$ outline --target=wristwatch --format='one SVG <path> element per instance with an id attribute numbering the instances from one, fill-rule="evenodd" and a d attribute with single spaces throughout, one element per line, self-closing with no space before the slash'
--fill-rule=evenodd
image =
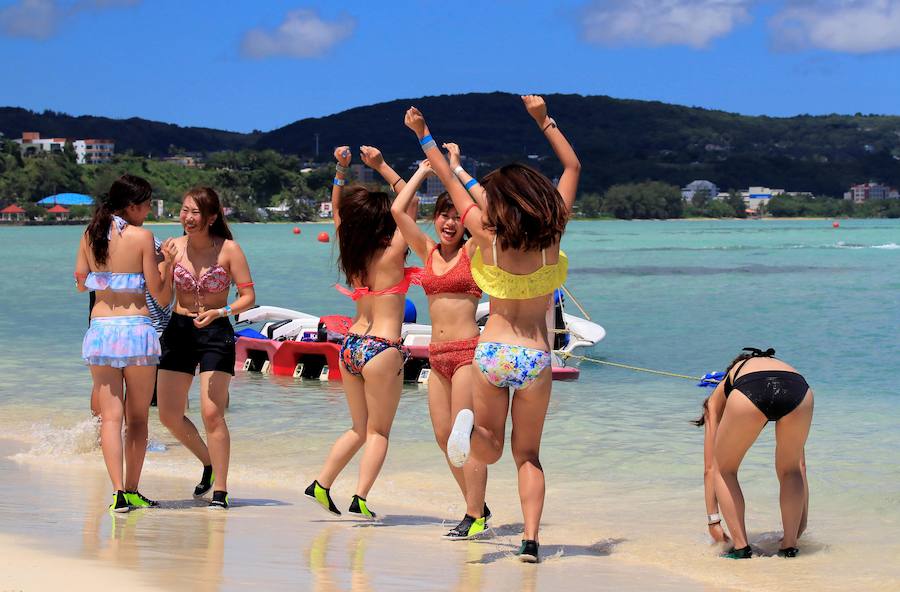
<path id="1" fill-rule="evenodd" d="M 710 526 L 721 523 L 721 517 L 719 513 L 712 513 L 714 514 L 709 514 L 707 515 L 708 519 L 708 525 Z"/>

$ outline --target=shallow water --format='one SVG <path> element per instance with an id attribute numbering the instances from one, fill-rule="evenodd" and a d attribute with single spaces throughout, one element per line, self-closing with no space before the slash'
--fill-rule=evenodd
<path id="1" fill-rule="evenodd" d="M 562 244 L 572 260 L 568 286 L 609 335 L 589 354 L 614 361 L 694 375 L 721 368 L 744 346 L 772 347 L 806 376 L 816 394 L 816 410 L 807 452 L 811 492 L 810 529 L 801 541 L 802 555 L 795 561 L 722 562 L 707 543 L 702 488 L 702 432 L 689 425 L 706 393 L 688 381 L 584 364 L 579 382 L 556 383 L 541 454 L 549 485 L 543 539 L 546 545 L 617 540 L 612 557 L 624 562 L 651 565 L 715 585 L 764 590 L 794 588 L 835 589 L 862 582 L 869 589 L 896 589 L 900 582 L 900 495 L 898 354 L 900 317 L 900 221 L 846 220 L 835 230 L 828 221 L 572 222 Z M 0 243 L 5 259 L 0 321 L 0 430 L 30 443 L 26 462 L 101 462 L 86 416 L 90 379 L 78 356 L 87 315 L 86 296 L 73 291 L 71 277 L 78 227 L 1 228 Z M 299 488 L 312 478 L 334 437 L 347 426 L 348 416 L 339 384 L 240 374 L 233 383 L 229 422 L 233 436 L 232 490 L 247 485 Z M 287 225 L 236 225 L 234 230 L 251 263 L 259 302 L 317 313 L 352 313 L 351 303 L 330 288 L 338 279 L 333 246 L 314 239 L 325 226 L 304 225 L 298 238 Z M 370 498 L 374 508 L 380 498 L 431 515 L 460 516 L 464 507 L 431 435 L 424 388 L 408 385 L 401 402 L 385 469 Z M 773 468 L 774 440 L 771 426 L 749 453 L 742 468 L 751 542 L 766 553 L 776 549 L 780 535 L 777 482 Z M 144 487 L 152 492 L 153 474 L 194 474 L 197 466 L 153 418 L 150 433 L 157 451 L 148 455 Z M 520 521 L 513 466 L 508 451 L 491 473 L 487 498 L 497 518 L 507 523 Z M 352 465 L 335 487 L 338 496 L 348 498 L 356 473 Z M 181 233 L 178 226 L 154 226 L 160 238 Z M 420 291 L 411 295 L 427 323 L 426 300 Z"/>

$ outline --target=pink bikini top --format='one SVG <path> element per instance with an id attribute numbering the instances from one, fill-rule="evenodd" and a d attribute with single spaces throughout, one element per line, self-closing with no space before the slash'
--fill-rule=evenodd
<path id="1" fill-rule="evenodd" d="M 471 274 L 470 261 L 465 245 L 463 245 L 458 261 L 450 270 L 441 275 L 436 275 L 433 271 L 432 259 L 439 245 L 435 245 L 428 257 L 421 282 L 421 284 L 427 296 L 446 293 L 466 294 L 481 298 L 482 291 L 475 282 Z"/>
<path id="2" fill-rule="evenodd" d="M 404 267 L 404 278 L 394 286 L 381 290 L 372 290 L 365 286 L 355 288 L 350 290 L 338 284 L 334 285 L 336 290 L 355 301 L 367 296 L 373 296 L 395 294 L 407 294 L 410 284 L 421 284 L 422 276 L 422 268 L 416 267 Z"/>
<path id="3" fill-rule="evenodd" d="M 230 277 L 226 270 L 220 265 L 213 266 L 197 278 L 185 267 L 177 262 L 174 267 L 174 281 L 175 285 L 179 290 L 193 292 L 197 294 L 206 293 L 219 293 L 228 290 L 230 283 Z"/>

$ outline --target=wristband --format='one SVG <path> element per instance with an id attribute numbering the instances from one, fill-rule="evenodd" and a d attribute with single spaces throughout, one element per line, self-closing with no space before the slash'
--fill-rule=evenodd
<path id="1" fill-rule="evenodd" d="M 433 139 L 428 141 L 428 142 L 421 145 L 423 152 L 427 153 L 430 149 L 436 148 L 437 146 L 436 142 Z M 428 136 L 429 138 L 432 136 Z"/>
<path id="2" fill-rule="evenodd" d="M 434 141 L 432 136 L 433 135 L 429 134 L 420 139 L 420 145 L 424 147 L 427 144 Z"/>
<path id="3" fill-rule="evenodd" d="M 462 174 L 465 173 L 465 170 L 460 164 L 453 169 L 454 174 L 458 177 Z"/>
<path id="4" fill-rule="evenodd" d="M 555 121 L 552 117 L 548 117 L 550 123 L 546 123 L 548 124 L 542 128 L 542 132 L 546 132 L 547 129 L 552 127 L 557 129 L 557 125 Z"/>
<path id="5" fill-rule="evenodd" d="M 342 164 L 337 164 L 336 167 L 336 172 L 341 174 L 345 174 L 349 173 L 350 169 L 349 167 L 341 165 Z"/>
<path id="6" fill-rule="evenodd" d="M 464 186 L 466 190 L 469 190 L 479 182 L 474 178 L 471 178 Z"/>
<path id="7" fill-rule="evenodd" d="M 230 316 L 232 313 L 232 309 L 231 305 L 227 305 L 224 307 L 225 315 L 223 316 Z"/>
<path id="8" fill-rule="evenodd" d="M 340 179 L 336 176 L 333 181 L 334 186 L 343 186 L 347 183 L 345 179 Z"/>
<path id="9" fill-rule="evenodd" d="M 721 517 L 719 513 L 715 513 L 711 514 L 708 514 L 708 525 L 710 526 L 721 523 Z"/>

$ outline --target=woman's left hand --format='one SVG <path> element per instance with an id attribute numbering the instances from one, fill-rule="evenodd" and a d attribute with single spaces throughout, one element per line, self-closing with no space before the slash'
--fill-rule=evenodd
<path id="1" fill-rule="evenodd" d="M 193 320 L 195 327 L 200 328 L 206 327 L 218 318 L 222 318 L 221 309 L 212 309 L 199 313 Z"/>
<path id="2" fill-rule="evenodd" d="M 177 255 L 177 249 L 173 238 L 167 238 L 162 244 L 160 248 L 161 253 L 167 266 L 171 265 Z"/>

